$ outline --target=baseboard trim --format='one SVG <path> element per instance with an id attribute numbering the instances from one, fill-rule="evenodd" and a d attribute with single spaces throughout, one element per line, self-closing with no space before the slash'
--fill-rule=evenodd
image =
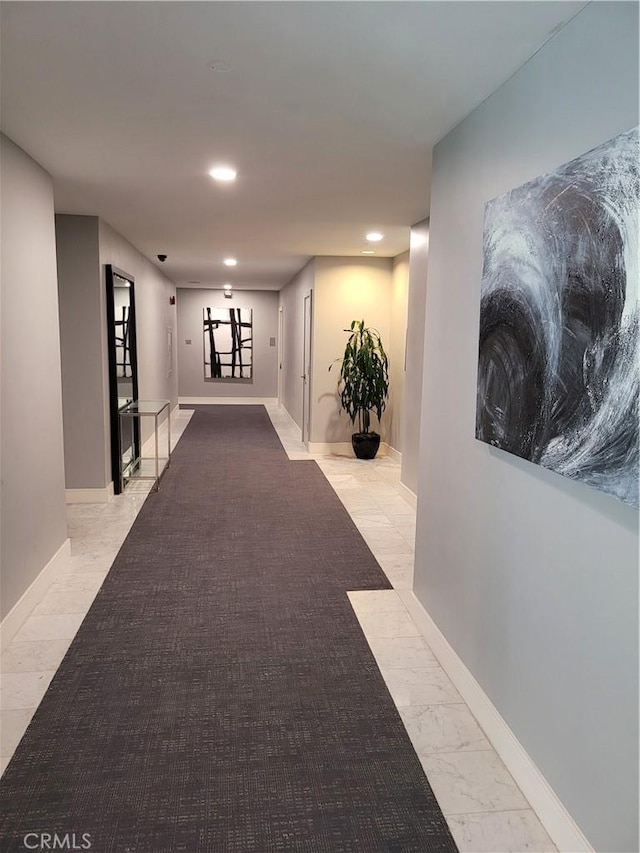
<path id="1" fill-rule="evenodd" d="M 6 615 L 0 624 L 0 650 L 4 652 L 33 610 L 35 608 L 66 564 L 71 554 L 71 544 L 70 539 L 66 539 L 12 608 Z"/>
<path id="2" fill-rule="evenodd" d="M 113 481 L 107 487 L 103 488 L 69 489 L 65 489 L 65 501 L 67 504 L 88 503 L 107 503 L 114 497 Z"/>
<path id="3" fill-rule="evenodd" d="M 419 629 L 429 644 L 434 654 L 468 706 L 539 818 L 551 838 L 562 853 L 593 853 L 593 849 L 548 782 L 476 680 L 444 636 L 414 593 L 409 590 L 397 590 L 400 596 Z"/>
<path id="4" fill-rule="evenodd" d="M 322 442 L 309 442 L 307 446 L 310 453 L 320 455 L 337 455 L 335 456 L 353 455 L 353 450 L 350 442 L 334 442 L 330 443 Z"/>
<path id="5" fill-rule="evenodd" d="M 385 442 L 381 442 L 381 448 L 382 454 L 388 457 L 401 464 L 402 458 L 402 453 L 392 446 Z"/>
<path id="6" fill-rule="evenodd" d="M 179 405 L 277 405 L 278 402 L 276 397 L 179 397 Z"/>
<path id="7" fill-rule="evenodd" d="M 309 452 L 314 454 L 323 455 L 321 454 L 342 456 L 346 455 L 353 456 L 353 448 L 350 441 L 344 442 L 308 442 L 308 448 Z M 381 442 L 379 452 L 381 456 L 386 456 L 400 462 L 402 457 L 401 453 L 389 445 L 385 442 Z"/>
<path id="8" fill-rule="evenodd" d="M 405 484 L 400 481 L 398 485 L 400 486 L 400 491 L 401 495 L 414 510 L 418 509 L 417 508 L 417 497 L 415 493 L 408 488 Z"/>
<path id="9" fill-rule="evenodd" d="M 291 427 L 301 432 L 301 427 L 295 420 L 284 404 L 276 402 L 275 409 L 279 415 L 286 417 L 289 421 Z M 268 410 L 269 414 L 270 412 L 269 408 Z M 273 408 L 270 410 L 273 411 Z"/>

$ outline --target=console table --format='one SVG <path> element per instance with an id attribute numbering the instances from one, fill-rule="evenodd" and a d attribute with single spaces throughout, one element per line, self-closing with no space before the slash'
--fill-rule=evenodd
<path id="1" fill-rule="evenodd" d="M 125 484 L 131 480 L 138 479 L 149 479 L 154 480 L 154 490 L 158 490 L 161 477 L 170 464 L 171 450 L 170 400 L 153 401 L 133 400 L 118 411 L 121 422 L 125 419 L 141 419 L 147 417 L 154 417 L 154 431 L 155 453 L 154 457 L 143 457 L 141 449 L 139 458 L 124 461 L 122 447 L 120 447 L 120 457 L 122 461 L 122 477 Z M 167 456 L 159 457 L 159 440 L 158 435 L 160 416 L 166 411 L 167 425 Z M 121 428 L 120 432 L 121 436 L 123 432 Z"/>

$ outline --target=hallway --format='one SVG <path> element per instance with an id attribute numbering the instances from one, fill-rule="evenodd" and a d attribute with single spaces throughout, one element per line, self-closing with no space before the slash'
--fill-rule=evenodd
<path id="1" fill-rule="evenodd" d="M 408 612 L 404 600 L 411 589 L 415 512 L 402 496 L 398 464 L 386 456 L 367 464 L 348 457 L 319 457 L 317 463 L 336 492 L 394 588 L 389 590 L 351 592 L 351 602 L 459 848 L 464 851 L 546 851 L 555 849 L 437 661 Z M 4 768 L 81 622 L 143 502 L 147 490 L 134 487 L 107 505 L 76 505 L 68 507 L 69 533 L 72 539 L 72 556 L 67 566 L 15 638 L 2 660 L 2 759 Z M 290 459 L 310 459 L 285 411 L 268 406 L 270 418 Z M 172 429 L 175 446 L 192 414 L 182 410 Z"/>

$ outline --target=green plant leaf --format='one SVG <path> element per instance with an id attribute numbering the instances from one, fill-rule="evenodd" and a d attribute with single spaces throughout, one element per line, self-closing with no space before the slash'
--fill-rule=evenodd
<path id="1" fill-rule="evenodd" d="M 364 320 L 353 320 L 346 331 L 349 335 L 342 358 L 338 388 L 341 404 L 352 424 L 358 423 L 360 432 L 369 432 L 370 424 L 370 412 L 375 411 L 379 421 L 386 406 L 388 394 L 388 358 L 382 344 L 379 332 L 365 326 Z M 337 358 L 329 367 L 329 369 L 341 358 Z"/>

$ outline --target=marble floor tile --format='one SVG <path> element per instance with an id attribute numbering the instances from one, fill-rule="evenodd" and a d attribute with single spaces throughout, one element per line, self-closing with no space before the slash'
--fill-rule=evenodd
<path id="1" fill-rule="evenodd" d="M 404 554 L 406 556 L 413 556 L 413 550 L 412 546 L 400 537 L 400 542 L 394 539 L 392 542 L 386 542 L 381 539 L 371 541 L 367 541 L 366 537 L 363 537 L 370 549 L 377 559 L 392 555 Z"/>
<path id="2" fill-rule="evenodd" d="M 16 709 L 0 711 L 0 755 L 7 757 L 11 757 L 24 734 L 35 712 L 35 708 Z"/>
<path id="3" fill-rule="evenodd" d="M 394 502 L 397 495 L 397 491 L 393 485 L 379 478 L 373 478 L 369 480 L 365 479 L 361 481 L 363 486 L 367 486 L 370 487 L 372 495 L 378 504 L 379 505 L 387 499 Z"/>
<path id="4" fill-rule="evenodd" d="M 70 590 L 58 591 L 50 589 L 33 611 L 33 616 L 59 614 L 86 613 L 93 602 L 95 598 L 95 592 L 75 590 Z"/>
<path id="5" fill-rule="evenodd" d="M 79 591 L 96 594 L 101 587 L 109 571 L 102 571 L 64 572 L 58 575 L 50 588 L 49 592 L 54 593 L 66 593 Z"/>
<path id="6" fill-rule="evenodd" d="M 380 669 L 395 669 L 420 668 L 439 665 L 430 649 L 422 637 L 405 637 L 401 638 L 378 638 L 367 640 Z"/>
<path id="7" fill-rule="evenodd" d="M 109 527 L 109 535 L 97 537 L 90 536 L 79 538 L 71 539 L 71 556 L 80 556 L 101 554 L 105 556 L 110 555 L 115 556 L 125 538 L 125 534 L 114 531 L 113 533 Z"/>
<path id="8" fill-rule="evenodd" d="M 362 535 L 368 545 L 383 545 L 389 549 L 389 553 L 394 554 L 410 554 L 411 552 L 406 550 L 406 543 L 399 532 L 391 524 L 386 527 L 373 527 L 362 531 Z M 394 543 L 398 546 L 394 551 L 393 548 Z"/>
<path id="9" fill-rule="evenodd" d="M 69 538 L 80 538 L 92 535 L 100 526 L 100 518 L 93 518 L 91 519 L 85 519 L 67 520 L 67 534 Z"/>
<path id="10" fill-rule="evenodd" d="M 405 569 L 403 570 L 390 570 L 384 571 L 395 590 L 413 590 L 413 569 Z"/>
<path id="11" fill-rule="evenodd" d="M 334 489 L 336 491 L 340 491 L 346 488 L 349 489 L 353 488 L 357 485 L 357 481 L 353 475 L 344 473 L 339 473 L 325 472 L 325 476 Z"/>
<path id="12" fill-rule="evenodd" d="M 420 755 L 442 752 L 452 752 L 457 750 L 472 751 L 491 749 L 491 745 L 483 733 L 475 719 L 464 703 L 456 704 L 417 706 L 407 706 L 398 710 L 416 751 Z"/>
<path id="13" fill-rule="evenodd" d="M 525 810 L 529 808 L 528 802 L 493 749 L 474 752 L 459 752 L 419 756 L 424 769 L 442 810 L 445 815 L 474 813 L 479 812 L 513 810 Z"/>
<path id="14" fill-rule="evenodd" d="M 353 607 L 357 614 L 368 613 L 380 613 L 401 611 L 402 612 L 406 611 L 406 607 L 395 590 L 366 590 L 362 591 L 355 591 L 347 593 Z"/>
<path id="15" fill-rule="evenodd" d="M 351 514 L 352 519 L 360 531 L 377 531 L 382 529 L 390 531 L 394 531 L 394 527 L 392 522 L 387 515 L 379 512 L 372 512 L 363 510 L 359 510 Z"/>
<path id="16" fill-rule="evenodd" d="M 23 642 L 41 640 L 72 639 L 75 635 L 83 620 L 85 614 L 62 614 L 60 615 L 34 615 L 30 616 L 15 635 L 14 642 Z"/>
<path id="17" fill-rule="evenodd" d="M 397 707 L 420 706 L 442 704 L 463 703 L 461 697 L 441 667 L 436 665 L 428 667 L 415 669 L 381 669 L 384 679 Z"/>
<path id="18" fill-rule="evenodd" d="M 414 566 L 414 557 L 413 553 L 402 553 L 400 554 L 386 554 L 379 559 L 378 561 L 385 572 L 390 571 L 409 571 L 413 572 Z"/>
<path id="19" fill-rule="evenodd" d="M 2 655 L 1 662 L 1 673 L 36 672 L 55 670 L 59 666 L 73 639 L 67 639 L 30 641 L 26 642 L 19 642 L 13 641 Z"/>
<path id="20" fill-rule="evenodd" d="M 412 520 L 404 520 L 407 516 L 401 516 L 400 519 L 396 519 L 393 523 L 396 530 L 404 537 L 409 537 L 413 540 L 415 539 L 416 531 L 416 522 Z"/>
<path id="21" fill-rule="evenodd" d="M 72 555 L 67 561 L 65 568 L 58 576 L 60 578 L 67 575 L 87 572 L 92 574 L 99 573 L 107 573 L 114 561 L 116 553 L 98 553 L 94 554 L 88 553 L 81 555 Z"/>
<path id="22" fill-rule="evenodd" d="M 88 503 L 66 504 L 66 515 L 68 521 L 79 520 L 89 520 L 94 521 L 98 520 L 108 505 L 105 501 L 104 503 Z"/>
<path id="23" fill-rule="evenodd" d="M 408 612 L 397 611 L 395 612 L 387 612 L 361 613 L 357 614 L 361 627 L 367 639 L 421 637 L 420 632 Z"/>
<path id="24" fill-rule="evenodd" d="M 53 670 L 44 672 L 8 673 L 3 673 L 0 682 L 0 711 L 31 708 L 37 707 L 45 693 L 55 672 Z"/>
<path id="25" fill-rule="evenodd" d="M 341 492 L 336 492 L 337 496 L 346 508 L 349 513 L 360 510 L 371 511 L 372 507 L 372 502 L 360 489 L 352 489 Z"/>
<path id="26" fill-rule="evenodd" d="M 530 809 L 517 811 L 489 812 L 450 816 L 447 820 L 455 841 L 461 853 L 523 853 L 528 850 L 534 853 L 553 853 L 557 849 L 545 831 L 535 813 Z"/>
<path id="27" fill-rule="evenodd" d="M 379 496 L 373 493 L 372 498 L 379 507 L 385 512 L 398 518 L 403 517 L 410 519 L 415 517 L 415 511 L 407 501 L 400 495 L 396 493 L 395 495 L 383 496 Z"/>

